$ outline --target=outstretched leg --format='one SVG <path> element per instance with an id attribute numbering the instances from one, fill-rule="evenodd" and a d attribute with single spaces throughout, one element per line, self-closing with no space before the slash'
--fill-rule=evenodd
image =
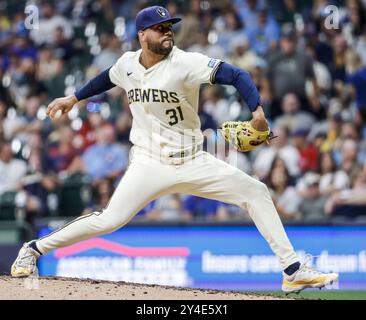
<path id="1" fill-rule="evenodd" d="M 123 177 L 113 194 L 107 207 L 100 212 L 94 212 L 90 214 L 79 217 L 48 235 L 25 245 L 21 250 L 17 259 L 13 265 L 12 270 L 12 276 L 26 276 L 32 273 L 35 267 L 35 259 L 41 254 L 46 254 L 52 250 L 70 245 L 80 241 L 104 234 L 112 232 L 126 224 L 145 206 L 151 201 L 167 193 L 175 191 L 176 179 L 175 171 L 173 166 L 164 165 L 142 157 L 136 156 Z"/>
<path id="2" fill-rule="evenodd" d="M 292 264 L 299 260 L 286 234 L 267 187 L 265 184 L 251 177 L 242 171 L 218 159 L 207 153 L 203 153 L 202 156 L 188 163 L 183 167 L 185 180 L 195 186 L 189 192 L 194 195 L 217 200 L 223 202 L 233 204 L 241 207 L 247 209 L 251 218 L 262 235 L 267 241 L 272 249 L 279 259 L 281 266 L 285 269 Z"/>
<path id="3" fill-rule="evenodd" d="M 306 288 L 320 288 L 338 279 L 338 274 L 333 273 L 326 274 L 313 270 L 305 264 L 300 264 L 299 259 L 292 246 L 287 236 L 281 221 L 272 200 L 267 186 L 263 183 L 251 177 L 240 170 L 218 159 L 207 153 L 203 152 L 201 156 L 194 160 L 184 165 L 181 169 L 181 176 L 185 182 L 193 185 L 189 192 L 194 195 L 217 200 L 223 202 L 237 205 L 248 210 L 249 214 L 259 231 L 268 243 L 273 251 L 279 259 L 281 266 L 284 271 L 283 275 L 284 279 L 282 289 L 287 292 L 299 291 Z"/>

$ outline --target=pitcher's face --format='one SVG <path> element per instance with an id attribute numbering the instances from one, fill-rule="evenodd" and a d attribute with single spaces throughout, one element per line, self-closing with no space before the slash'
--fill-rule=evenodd
<path id="1" fill-rule="evenodd" d="M 166 22 L 167 23 L 162 23 L 155 25 L 140 32 L 140 40 L 146 43 L 149 50 L 156 54 L 163 55 L 168 55 L 171 51 L 174 45 L 174 34 L 172 28 L 172 23 Z"/>

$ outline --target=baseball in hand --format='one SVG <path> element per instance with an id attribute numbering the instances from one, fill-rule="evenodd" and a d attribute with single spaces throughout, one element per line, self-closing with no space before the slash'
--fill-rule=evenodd
<path id="1" fill-rule="evenodd" d="M 62 114 L 62 110 L 59 110 L 55 113 L 54 118 L 55 119 L 59 119 L 60 118 Z"/>

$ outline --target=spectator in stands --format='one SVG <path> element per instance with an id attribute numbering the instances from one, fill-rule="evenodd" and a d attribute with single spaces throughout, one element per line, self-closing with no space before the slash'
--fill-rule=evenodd
<path id="1" fill-rule="evenodd" d="M 246 221 L 250 222 L 251 220 L 250 216 L 247 210 L 239 207 L 238 206 L 225 203 L 221 203 L 221 205 L 218 210 L 216 217 L 216 221 L 220 221 L 241 222 Z"/>
<path id="2" fill-rule="evenodd" d="M 45 168 L 46 172 L 53 172 L 60 173 L 67 170 L 76 156 L 79 154 L 78 148 L 76 146 L 77 142 L 75 138 L 75 134 L 72 128 L 64 125 L 59 127 L 56 131 L 54 131 L 50 137 L 51 139 L 50 143 L 47 148 L 45 159 Z"/>
<path id="3" fill-rule="evenodd" d="M 327 66 L 322 62 L 318 58 L 317 54 L 316 49 L 311 42 L 307 42 L 306 49 L 307 54 L 311 57 L 313 61 L 313 65 L 314 73 L 319 92 L 320 98 L 322 100 L 327 99 L 330 95 L 330 91 L 332 87 L 332 77 L 330 72 Z M 311 92 L 313 90 L 312 86 L 307 86 L 307 90 Z"/>
<path id="4" fill-rule="evenodd" d="M 132 116 L 129 108 L 127 106 L 123 111 L 118 113 L 115 123 L 116 129 L 117 141 L 124 144 L 129 144 L 130 142 L 129 141 L 130 129 L 132 125 Z M 201 121 L 201 124 L 205 123 Z"/>
<path id="5" fill-rule="evenodd" d="M 119 17 L 123 17 L 125 19 L 124 23 L 125 27 L 125 32 L 123 36 L 125 37 L 128 42 L 132 43 L 136 37 L 136 33 L 135 20 L 136 14 L 145 7 L 143 2 L 134 2 L 124 1 L 121 3 L 119 3 L 119 7 L 115 12 Z"/>
<path id="6" fill-rule="evenodd" d="M 204 95 L 203 100 L 204 98 L 203 110 L 212 116 L 216 123 L 221 124 L 226 121 L 228 121 L 232 119 L 230 112 L 230 106 L 227 99 L 225 99 L 223 87 L 215 85 L 217 86 L 209 86 L 204 88 L 203 95 Z"/>
<path id="7" fill-rule="evenodd" d="M 50 213 L 54 209 L 49 201 L 52 196 L 56 197 L 59 180 L 54 172 L 44 173 L 45 169 L 43 168 L 42 153 L 41 148 L 31 148 L 29 156 L 27 160 L 28 165 L 27 169 L 27 173 L 19 182 L 19 190 L 23 195 L 25 200 L 24 205 L 25 217 L 26 221 L 33 225 L 35 218 L 44 216 Z"/>
<path id="8" fill-rule="evenodd" d="M 366 25 L 364 25 L 363 28 L 363 32 L 358 39 L 356 45 L 355 44 L 355 49 L 361 58 L 362 64 L 365 65 L 366 65 Z"/>
<path id="9" fill-rule="evenodd" d="M 22 160 L 14 158 L 10 142 L 4 142 L 0 147 L 0 195 L 6 192 L 11 191 L 15 192 L 19 188 L 20 180 L 26 175 L 27 169 L 27 163 Z"/>
<path id="10" fill-rule="evenodd" d="M 257 25 L 258 23 L 258 18 L 257 13 L 259 9 L 265 8 L 266 4 L 266 0 L 235 0 L 235 6 L 241 19 L 242 23 L 246 26 L 250 26 Z"/>
<path id="11" fill-rule="evenodd" d="M 360 136 L 357 128 L 351 118 L 348 120 L 344 120 L 344 118 L 348 118 L 348 116 L 344 116 L 344 112 L 339 112 L 334 115 L 329 127 L 327 131 L 328 134 L 327 139 L 323 144 L 320 151 L 324 152 L 332 150 L 335 160 L 338 165 L 341 163 L 341 150 L 345 140 L 348 139 L 358 141 Z M 359 146 L 361 151 L 361 143 Z M 361 152 L 360 154 L 358 157 L 361 157 Z"/>
<path id="12" fill-rule="evenodd" d="M 333 51 L 333 58 L 331 61 L 331 68 L 330 70 L 332 75 L 333 81 L 339 80 L 343 82 L 346 80 L 345 59 L 345 55 L 347 51 L 348 46 L 346 40 L 342 35 L 338 34 L 333 38 L 331 43 Z"/>
<path id="13" fill-rule="evenodd" d="M 357 109 L 359 116 L 358 120 L 356 124 L 360 127 L 365 126 L 366 120 L 366 66 L 362 62 L 360 57 L 354 50 L 349 50 L 346 55 L 347 80 L 353 90 L 353 95 L 356 101 Z"/>
<path id="14" fill-rule="evenodd" d="M 301 17 L 302 20 L 304 15 L 304 12 L 308 3 L 307 1 L 285 0 L 283 1 L 276 1 L 271 3 L 271 8 L 275 16 L 277 22 L 282 25 L 296 22 L 296 18 L 297 19 L 301 20 L 298 17 L 302 12 L 303 14 Z"/>
<path id="15" fill-rule="evenodd" d="M 186 221 L 192 219 L 192 215 L 187 212 L 182 210 L 182 200 L 180 194 L 172 194 L 170 195 L 166 195 L 161 197 L 155 201 L 153 207 L 150 211 L 145 214 L 146 219 L 152 220 L 165 221 L 179 221 L 183 220 Z"/>
<path id="16" fill-rule="evenodd" d="M 212 134 L 207 136 L 207 151 L 213 155 L 217 158 L 230 164 L 234 166 L 248 174 L 251 174 L 252 170 L 250 161 L 245 153 L 239 152 L 231 145 L 227 146 L 222 138 L 218 136 L 217 132 L 212 132 Z"/>
<path id="17" fill-rule="evenodd" d="M 113 185 L 113 179 L 107 178 L 103 178 L 99 180 L 99 183 L 94 185 L 92 189 L 92 204 L 85 209 L 83 213 L 84 214 L 88 214 L 96 211 L 100 211 L 107 206 L 111 196 L 112 196 L 114 190 Z"/>
<path id="18" fill-rule="evenodd" d="M 151 220 L 148 215 L 149 213 L 150 212 L 154 210 L 154 208 L 156 200 L 153 200 L 153 201 L 149 203 L 138 212 L 134 219 L 142 220 L 143 221 L 147 221 Z"/>
<path id="19" fill-rule="evenodd" d="M 200 19 L 201 10 L 200 5 L 200 1 L 194 0 L 189 0 L 189 9 L 181 23 L 180 28 L 175 38 L 176 43 L 180 48 L 185 49 L 199 42 L 200 34 L 200 26 L 201 28 Z"/>
<path id="20" fill-rule="evenodd" d="M 341 147 L 340 152 L 338 155 L 339 162 L 341 165 L 341 169 L 350 177 L 351 177 L 357 172 L 361 170 L 361 165 L 359 162 L 358 155 L 359 157 L 357 141 L 352 139 L 345 139 L 342 144 Z"/>
<path id="21" fill-rule="evenodd" d="M 72 58 L 75 54 L 80 53 L 82 53 L 82 49 L 83 45 L 80 41 L 75 41 L 75 45 L 72 40 L 65 37 L 64 29 L 60 26 L 55 29 L 53 36 L 53 44 L 52 46 L 54 50 L 54 54 L 55 56 L 63 61 L 67 61 Z"/>
<path id="22" fill-rule="evenodd" d="M 229 146 L 229 149 L 228 154 L 225 158 L 223 154 L 218 153 L 216 156 L 217 158 L 221 159 L 226 162 L 237 167 L 239 169 L 248 174 L 252 173 L 251 163 L 248 158 L 246 154 L 237 151 L 231 146 Z M 219 150 L 222 152 L 223 150 L 224 149 Z"/>
<path id="23" fill-rule="evenodd" d="M 217 18 L 215 23 L 218 36 L 218 44 L 225 50 L 225 54 L 229 54 L 231 50 L 230 45 L 232 41 L 235 37 L 239 36 L 244 33 L 242 30 L 243 26 L 239 17 L 235 10 L 234 11 L 232 7 L 228 7 L 223 13 L 223 15 Z"/>
<path id="24" fill-rule="evenodd" d="M 276 48 L 279 37 L 280 32 L 278 24 L 273 20 L 269 20 L 268 15 L 268 9 L 263 8 L 257 11 L 258 21 L 257 25 L 247 25 L 246 30 L 251 48 L 253 49 L 255 53 L 261 56 L 265 56 L 268 52 L 273 50 Z"/>
<path id="25" fill-rule="evenodd" d="M 205 92 L 206 88 L 206 86 L 202 86 L 200 89 L 200 96 L 198 106 L 198 113 L 200 120 L 201 124 L 201 128 L 204 134 L 207 129 L 209 134 L 211 134 L 211 130 L 216 130 L 218 126 L 217 122 L 215 120 L 211 114 L 205 111 L 203 107 L 205 104 L 208 98 L 207 92 Z"/>
<path id="26" fill-rule="evenodd" d="M 3 120 L 7 117 L 6 116 L 8 109 L 5 101 L 4 100 L 0 100 L 0 121 L 5 121 Z"/>
<path id="27" fill-rule="evenodd" d="M 204 31 L 203 32 L 207 33 L 214 29 L 214 26 L 215 18 L 213 10 L 208 10 L 203 12 L 202 11 L 200 23 L 201 23 L 200 29 Z"/>
<path id="28" fill-rule="evenodd" d="M 240 34 L 232 39 L 230 46 L 231 50 L 230 57 L 230 62 L 235 65 L 244 70 L 249 71 L 254 65 L 257 60 L 257 55 L 253 51 L 249 44 L 248 37 L 244 34 Z"/>
<path id="29" fill-rule="evenodd" d="M 115 64 L 115 63 L 123 53 L 121 47 L 121 43 L 119 39 L 116 35 L 111 35 L 104 33 L 100 37 L 100 44 L 102 49 L 100 53 L 94 58 L 93 65 L 97 67 L 99 70 L 101 72 L 107 69 L 111 66 Z"/>
<path id="30" fill-rule="evenodd" d="M 31 42 L 29 38 L 27 30 L 23 29 L 16 32 L 14 36 L 14 40 L 9 50 L 11 53 L 21 58 L 29 58 L 35 61 L 37 57 L 37 50 Z"/>
<path id="31" fill-rule="evenodd" d="M 8 125 L 12 124 L 11 128 L 9 133 L 11 138 L 15 138 L 19 139 L 23 143 L 27 143 L 28 136 L 32 133 L 41 133 L 43 129 L 46 129 L 46 122 L 39 119 L 37 114 L 41 105 L 41 100 L 40 96 L 36 95 L 30 95 L 25 104 L 25 111 L 24 115 L 20 116 L 16 116 L 11 119 Z"/>
<path id="32" fill-rule="evenodd" d="M 365 216 L 366 212 L 366 173 L 360 171 L 353 176 L 351 185 L 351 189 L 343 190 L 335 194 L 327 201 L 325 209 L 327 214 L 333 216 L 343 216 L 349 218 L 353 218 L 359 216 Z"/>
<path id="33" fill-rule="evenodd" d="M 286 163 L 283 159 L 283 158 L 278 155 L 273 159 L 268 176 L 263 180 L 265 181 L 269 181 L 271 172 L 276 169 L 280 169 L 282 171 L 286 171 L 288 174 L 287 181 L 288 185 L 292 186 L 296 185 L 297 177 L 295 176 L 290 175 L 287 164 Z"/>
<path id="34" fill-rule="evenodd" d="M 356 140 L 359 140 L 359 134 L 353 122 L 349 121 L 345 121 L 342 125 L 341 128 L 340 137 L 338 137 L 342 140 L 351 139 L 358 141 Z"/>
<path id="35" fill-rule="evenodd" d="M 325 136 L 319 142 L 318 147 L 321 152 L 328 152 L 336 148 L 339 138 L 343 122 L 343 118 L 339 107 L 336 107 L 341 104 L 339 103 L 338 99 L 332 99 L 329 104 L 327 119 L 326 121 L 321 122 L 314 125 L 310 134 L 309 134 L 312 138 L 316 134 Z M 336 106 L 335 110 L 332 112 L 332 106 Z"/>
<path id="36" fill-rule="evenodd" d="M 4 143 L 5 142 L 5 138 L 4 129 L 2 121 L 0 121 L 0 144 Z"/>
<path id="37" fill-rule="evenodd" d="M 49 81 L 60 75 L 64 70 L 64 64 L 60 57 L 55 57 L 53 47 L 50 45 L 45 44 L 40 48 L 39 53 L 39 61 L 37 67 L 37 76 L 38 80 L 43 81 Z"/>
<path id="38" fill-rule="evenodd" d="M 280 40 L 280 50 L 269 57 L 267 74 L 270 82 L 273 99 L 273 106 L 271 109 L 271 117 L 272 119 L 278 115 L 279 111 L 276 106 L 280 104 L 281 98 L 288 93 L 294 93 L 297 95 L 301 102 L 302 107 L 306 110 L 313 111 L 313 108 L 319 108 L 319 106 L 314 104 L 317 100 L 318 91 L 311 58 L 304 53 L 296 51 L 296 46 L 297 38 L 294 30 L 290 29 L 283 29 Z M 311 81 L 313 88 L 313 97 L 307 97 L 306 92 L 306 81 Z"/>
<path id="39" fill-rule="evenodd" d="M 24 200 L 17 204 L 24 212 L 26 221 L 32 224 L 34 223 L 34 218 L 42 216 L 48 212 L 48 199 L 50 194 L 55 193 L 58 186 L 58 180 L 56 175 L 53 171 L 47 173 L 44 167 L 43 154 L 44 147 L 41 134 L 36 132 L 32 132 L 28 134 L 27 144 L 22 147 L 20 153 L 26 161 L 27 164 L 26 175 L 18 181 L 17 196 Z"/>
<path id="40" fill-rule="evenodd" d="M 225 51 L 221 45 L 210 43 L 209 38 L 209 33 L 205 32 L 206 33 L 200 33 L 199 37 L 198 42 L 187 48 L 187 51 L 196 52 L 198 52 L 206 55 L 212 57 L 222 60 L 226 60 L 226 55 Z"/>
<path id="41" fill-rule="evenodd" d="M 189 195 L 184 199 L 183 204 L 183 215 L 190 216 L 195 219 L 202 220 L 212 221 L 217 220 L 226 219 L 227 215 L 224 208 L 223 209 L 224 205 L 219 202 L 218 201 Z"/>
<path id="42" fill-rule="evenodd" d="M 14 127 L 16 127 L 22 125 L 22 121 L 20 115 L 19 116 L 14 108 L 9 108 L 8 110 L 7 106 L 4 101 L 0 101 L 0 117 L 3 129 L 4 135 L 4 140 L 9 140 L 9 141 L 14 138 L 13 135 Z"/>
<path id="43" fill-rule="evenodd" d="M 113 126 L 109 124 L 106 124 L 96 130 L 96 143 L 88 148 L 80 157 L 76 157 L 69 167 L 69 173 L 84 172 L 92 178 L 96 185 L 100 179 L 105 178 L 113 179 L 116 184 L 128 166 L 128 151 L 126 147 L 116 142 L 115 141 L 115 130 Z"/>
<path id="44" fill-rule="evenodd" d="M 43 83 L 38 81 L 36 74 L 36 65 L 31 58 L 21 58 L 15 55 L 11 55 L 10 62 L 6 75 L 9 79 L 10 82 L 8 87 L 10 99 L 12 99 L 17 107 L 21 110 L 25 108 L 25 104 L 29 96 L 37 95 L 39 96 L 46 95 L 46 89 Z"/>
<path id="45" fill-rule="evenodd" d="M 312 172 L 307 172 L 299 181 L 296 187 L 298 193 L 302 200 L 301 201 L 299 207 L 299 211 L 301 212 L 303 221 L 311 221 L 322 220 L 326 219 L 324 208 L 328 196 L 321 194 L 319 186 L 320 180 L 319 174 Z"/>
<path id="46" fill-rule="evenodd" d="M 324 152 L 319 155 L 319 166 L 317 171 L 320 175 L 320 179 L 319 186 L 321 194 L 329 195 L 334 193 L 345 189 L 349 187 L 350 183 L 348 176 L 343 170 L 338 169 L 335 161 L 331 152 Z"/>
<path id="47" fill-rule="evenodd" d="M 0 100 L 0 144 L 5 141 L 5 135 L 4 120 L 6 119 L 7 111 L 7 107 L 4 100 Z"/>
<path id="48" fill-rule="evenodd" d="M 77 130 L 75 138 L 80 144 L 80 148 L 84 151 L 96 142 L 96 132 L 105 122 L 100 113 L 101 112 L 87 112 L 86 117 L 83 122 L 81 128 Z M 88 108 L 88 104 L 87 103 L 86 108 Z"/>
<path id="49" fill-rule="evenodd" d="M 30 151 L 29 159 L 28 157 L 27 162 L 27 174 L 19 182 L 19 190 L 23 190 L 26 197 L 26 200 L 24 208 L 28 217 L 40 214 L 45 211 L 46 197 L 46 193 L 42 186 L 42 157 L 40 149 L 35 148 Z M 33 219 L 30 220 L 33 221 Z"/>
<path id="50" fill-rule="evenodd" d="M 33 41 L 38 45 L 47 44 L 52 44 L 54 40 L 53 36 L 54 32 L 58 27 L 62 27 L 64 31 L 65 38 L 70 39 L 73 35 L 73 29 L 72 25 L 65 16 L 60 15 L 56 12 L 55 7 L 53 3 L 49 1 L 42 1 L 41 8 L 41 15 L 38 28 L 31 31 L 30 36 Z"/>
<path id="51" fill-rule="evenodd" d="M 260 93 L 262 105 L 264 110 L 265 114 L 270 114 L 270 109 L 272 98 L 271 94 L 270 85 L 265 73 L 266 73 L 267 63 L 263 58 L 257 57 L 253 62 L 252 66 L 247 70 L 251 75 L 254 82 L 257 88 Z"/>
<path id="52" fill-rule="evenodd" d="M 294 146 L 289 143 L 288 138 L 288 133 L 285 128 L 279 127 L 275 127 L 273 130 L 274 135 L 276 138 L 272 140 L 269 146 L 264 146 L 259 149 L 254 159 L 253 167 L 254 173 L 260 180 L 264 180 L 268 176 L 272 163 L 276 156 L 279 156 L 285 162 L 291 176 L 297 177 L 300 173 L 299 160 L 300 162 L 300 153 Z"/>
<path id="53" fill-rule="evenodd" d="M 274 203 L 279 214 L 282 219 L 289 220 L 299 220 L 301 217 L 299 210 L 299 207 L 301 200 L 296 191 L 295 187 L 289 185 L 289 174 L 286 167 L 276 167 L 270 171 L 270 175 L 268 183 Z"/>
<path id="54" fill-rule="evenodd" d="M 301 110 L 300 102 L 296 94 L 292 93 L 287 93 L 282 99 L 281 105 L 283 114 L 275 119 L 274 126 L 276 127 L 280 126 L 286 128 L 289 132 L 293 132 L 296 129 L 302 129 L 309 132 L 316 120 L 313 115 L 306 111 Z"/>
<path id="55" fill-rule="evenodd" d="M 347 16 L 344 20 L 342 26 L 342 33 L 347 41 L 349 46 L 356 46 L 358 38 L 362 35 L 363 29 L 366 24 L 366 10 L 365 6 L 363 2 L 359 0 L 346 0 Z"/>
<path id="56" fill-rule="evenodd" d="M 312 142 L 307 138 L 310 131 L 301 128 L 295 129 L 291 132 L 291 137 L 292 145 L 298 150 L 299 156 L 299 169 L 302 174 L 308 171 L 314 171 L 317 169 L 318 161 L 318 151 Z"/>

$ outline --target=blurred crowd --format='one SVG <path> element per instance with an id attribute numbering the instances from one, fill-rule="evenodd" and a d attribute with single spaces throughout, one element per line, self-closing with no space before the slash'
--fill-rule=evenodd
<path id="1" fill-rule="evenodd" d="M 321 221 L 338 218 L 354 221 L 366 214 L 366 1 L 288 0 L 203 0 L 177 1 L 118 0 L 8 1 L 0 0 L 0 220 L 10 202 L 15 206 L 15 218 L 33 222 L 35 218 L 78 215 L 105 207 L 115 187 L 127 168 L 130 145 L 128 138 L 132 120 L 125 91 L 116 88 L 80 103 L 67 115 L 53 122 L 46 117 L 46 106 L 54 98 L 70 94 L 100 72 L 112 66 L 123 52 L 139 49 L 134 22 L 135 13 L 147 5 L 164 4 L 173 15 L 182 16 L 183 21 L 175 26 L 176 44 L 181 49 L 200 52 L 236 65 L 250 73 L 260 92 L 263 107 L 276 136 L 271 143 L 247 154 L 237 154 L 237 167 L 268 184 L 282 221 Z M 137 219 L 166 221 L 171 220 L 235 221 L 249 219 L 245 210 L 227 204 L 186 195 L 173 194 L 154 201 L 138 214 Z M 224 120 L 249 120 L 251 115 L 243 100 L 232 86 L 202 86 L 199 113 L 203 130 L 216 129 Z M 39 27 L 30 30 L 25 24 L 28 14 L 24 8 L 34 4 L 39 10 Z M 215 134 L 207 134 L 207 141 L 218 139 Z M 226 161 L 231 161 L 224 155 L 217 154 Z"/>

